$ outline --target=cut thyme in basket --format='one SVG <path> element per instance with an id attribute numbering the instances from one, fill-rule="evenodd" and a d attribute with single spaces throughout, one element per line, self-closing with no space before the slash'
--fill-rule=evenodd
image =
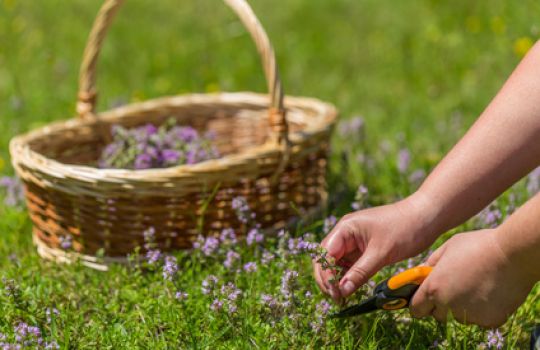
<path id="1" fill-rule="evenodd" d="M 193 164 L 220 157 L 212 143 L 213 137 L 209 132 L 201 136 L 193 127 L 177 125 L 175 120 L 171 118 L 161 126 L 150 124 L 128 129 L 118 125 L 111 127 L 112 141 L 102 151 L 98 164 L 100 168 L 127 169 L 133 169 L 137 170 L 157 168 L 164 168 L 186 164 Z"/>

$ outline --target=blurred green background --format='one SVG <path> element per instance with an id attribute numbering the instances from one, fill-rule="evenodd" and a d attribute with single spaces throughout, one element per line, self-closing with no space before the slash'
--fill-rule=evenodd
<path id="1" fill-rule="evenodd" d="M 417 152 L 438 153 L 446 150 L 484 108 L 531 44 L 539 37 L 540 27 L 537 20 L 540 9 L 539 1 L 459 1 L 304 0 L 272 1 L 252 0 L 250 2 L 267 30 L 277 53 L 287 94 L 317 97 L 335 103 L 345 118 L 357 114 L 365 116 L 370 143 L 387 139 L 404 143 Z M 179 1 L 167 0 L 155 1 L 126 1 L 115 22 L 106 41 L 99 67 L 98 84 L 101 110 L 122 102 L 180 93 L 212 91 L 265 90 L 264 80 L 254 46 L 241 24 L 224 4 L 215 0 Z M 7 145 L 11 136 L 54 120 L 73 117 L 79 65 L 87 36 L 101 1 L 65 0 L 30 1 L 4 0 L 0 4 L 0 135 L 0 156 L 7 162 Z M 458 128 L 456 133 L 445 132 L 450 127 Z"/>

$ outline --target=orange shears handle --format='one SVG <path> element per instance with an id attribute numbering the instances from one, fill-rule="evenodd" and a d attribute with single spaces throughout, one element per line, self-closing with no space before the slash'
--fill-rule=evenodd
<path id="1" fill-rule="evenodd" d="M 391 290 L 395 290 L 400 288 L 406 285 L 412 284 L 419 285 L 425 280 L 432 271 L 432 267 L 428 266 L 418 266 L 407 270 L 392 277 L 387 281 L 387 285 Z"/>

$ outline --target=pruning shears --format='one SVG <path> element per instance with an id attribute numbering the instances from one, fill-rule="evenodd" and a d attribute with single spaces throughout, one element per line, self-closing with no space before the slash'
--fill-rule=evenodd
<path id="1" fill-rule="evenodd" d="M 408 306 L 410 301 L 414 294 L 422 283 L 432 271 L 432 267 L 428 266 L 419 266 L 407 270 L 385 280 L 376 286 L 373 292 L 373 295 L 359 304 L 351 306 L 341 311 L 330 316 L 332 318 L 345 318 L 368 313 L 378 310 L 395 310 L 402 309 Z"/>

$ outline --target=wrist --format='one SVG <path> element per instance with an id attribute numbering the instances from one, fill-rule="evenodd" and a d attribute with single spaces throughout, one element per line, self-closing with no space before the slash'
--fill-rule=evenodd
<path id="1" fill-rule="evenodd" d="M 444 232 L 444 226 L 441 221 L 442 215 L 440 215 L 440 210 L 435 200 L 427 194 L 418 190 L 403 201 L 406 206 L 408 207 L 411 212 L 411 217 L 415 218 L 415 227 L 417 227 L 420 234 L 430 241 L 430 245 L 439 236 Z"/>
<path id="2" fill-rule="evenodd" d="M 522 275 L 524 280 L 533 285 L 540 280 L 540 270 L 536 262 L 540 261 L 540 246 L 531 243 L 520 239 L 519 235 L 517 235 L 508 228 L 504 224 L 493 230 L 494 240 L 499 250 L 508 264 L 511 265 L 516 273 Z"/>

